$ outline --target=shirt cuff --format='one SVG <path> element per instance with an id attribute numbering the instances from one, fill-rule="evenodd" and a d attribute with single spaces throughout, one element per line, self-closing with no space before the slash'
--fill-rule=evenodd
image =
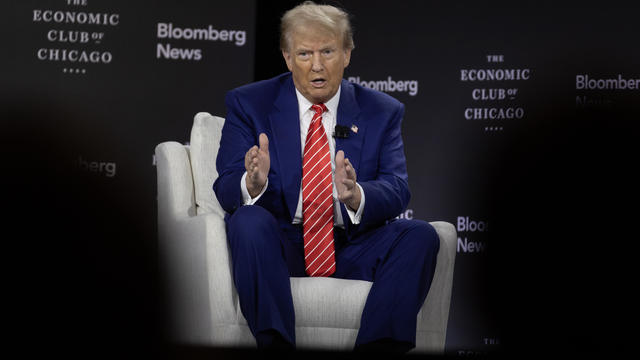
<path id="1" fill-rule="evenodd" d="M 254 198 L 251 198 L 251 197 L 246 186 L 246 178 L 247 174 L 246 170 L 241 179 L 241 185 L 240 183 L 243 201 L 243 205 L 254 205 L 260 198 L 264 193 L 266 190 L 268 186 L 268 177 L 263 188 L 259 194 Z"/>
<path id="2" fill-rule="evenodd" d="M 363 211 L 365 202 L 365 195 L 363 189 L 360 185 L 361 184 L 356 183 L 360 190 L 361 195 L 361 199 L 359 207 L 355 212 L 352 210 L 347 206 L 345 206 L 347 212 L 352 224 L 356 225 L 360 223 L 362 216 Z"/>

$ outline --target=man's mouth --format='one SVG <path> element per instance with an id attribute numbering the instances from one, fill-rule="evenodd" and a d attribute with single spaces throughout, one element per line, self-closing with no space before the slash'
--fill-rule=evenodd
<path id="1" fill-rule="evenodd" d="M 324 86 L 326 84 L 326 80 L 322 78 L 318 78 L 311 81 L 312 86 L 316 88 L 320 88 Z"/>

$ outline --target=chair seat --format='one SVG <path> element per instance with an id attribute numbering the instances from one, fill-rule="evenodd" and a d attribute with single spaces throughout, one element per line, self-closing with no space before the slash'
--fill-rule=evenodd
<path id="1" fill-rule="evenodd" d="M 290 277 L 296 323 L 296 327 L 313 327 L 332 328 L 359 329 L 361 316 L 372 283 L 368 281 L 342 279 L 319 277 Z M 237 306 L 239 323 L 243 325 L 248 324 Z"/>
<path id="2" fill-rule="evenodd" d="M 297 326 L 322 327 L 359 329 L 361 316 L 372 283 L 367 281 L 317 277 L 315 278 L 291 278 L 291 285 Z"/>

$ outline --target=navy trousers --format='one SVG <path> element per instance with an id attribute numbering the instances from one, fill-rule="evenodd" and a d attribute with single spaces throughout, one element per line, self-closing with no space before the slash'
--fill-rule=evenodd
<path id="1" fill-rule="evenodd" d="M 399 219 L 363 234 L 347 243 L 343 229 L 334 228 L 336 256 L 336 271 L 331 277 L 372 281 L 373 285 L 366 301 L 356 342 L 356 347 L 378 341 L 391 341 L 406 344 L 407 350 L 415 346 L 417 315 L 428 293 L 435 269 L 437 253 L 439 249 L 439 239 L 434 228 L 425 221 Z M 295 346 L 295 317 L 289 277 L 307 277 L 304 268 L 304 255 L 301 225 L 280 225 L 271 213 L 257 205 L 241 207 L 227 219 L 227 235 L 231 253 L 234 279 L 242 311 L 259 347 L 268 347 L 277 338 Z"/>

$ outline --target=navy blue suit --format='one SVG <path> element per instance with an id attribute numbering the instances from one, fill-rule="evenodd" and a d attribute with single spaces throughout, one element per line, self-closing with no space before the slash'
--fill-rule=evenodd
<path id="1" fill-rule="evenodd" d="M 227 213 L 227 233 L 231 251 L 235 283 L 239 294 L 241 309 L 260 347 L 268 345 L 274 330 L 288 342 L 295 345 L 295 327 L 289 276 L 305 276 L 301 226 L 292 224 L 298 202 L 301 184 L 302 166 L 298 103 L 291 74 L 285 73 L 275 78 L 246 85 L 229 92 L 226 97 L 227 113 L 216 164 L 219 175 L 213 187 L 220 204 Z M 335 228 L 336 270 L 332 277 L 374 281 L 363 314 L 356 346 L 385 338 L 406 344 L 408 348 L 415 346 L 416 316 L 426 297 L 433 275 L 439 243 L 435 230 L 427 222 L 415 220 L 392 220 L 406 208 L 410 198 L 401 129 L 404 106 L 392 97 L 342 80 L 336 123 L 351 128 L 354 124 L 359 131 L 351 131 L 347 139 L 336 138 L 336 151 L 343 150 L 355 169 L 358 181 L 365 194 L 365 205 L 360 224 L 352 224 L 342 203 L 341 208 L 345 229 Z M 268 137 L 271 164 L 267 189 L 254 206 L 243 206 L 240 182 L 245 171 L 244 158 L 247 150 L 258 143 L 258 135 L 264 132 Z"/>

